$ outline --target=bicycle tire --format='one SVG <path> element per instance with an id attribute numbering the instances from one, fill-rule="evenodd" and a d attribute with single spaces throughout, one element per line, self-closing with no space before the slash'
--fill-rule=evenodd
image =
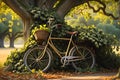
<path id="1" fill-rule="evenodd" d="M 34 69 L 36 70 L 34 71 L 42 70 L 40 71 L 47 72 L 50 67 L 50 66 L 52 62 L 52 58 L 53 56 L 50 50 L 48 49 L 50 48 L 47 48 L 43 57 L 39 60 L 37 60 L 38 56 L 40 56 L 40 52 L 41 54 L 44 49 L 44 47 L 43 46 L 39 47 L 38 46 L 31 49 L 28 50 L 25 54 L 23 58 L 24 62 L 24 63 L 26 67 L 30 72 Z"/>
<path id="2" fill-rule="evenodd" d="M 87 69 L 92 69 L 94 67 L 95 63 L 95 59 L 94 55 L 91 50 L 85 47 L 79 46 L 77 46 L 79 51 L 81 54 L 79 54 L 76 47 L 74 47 L 71 49 L 70 53 L 71 51 L 70 55 L 71 53 L 71 56 L 80 56 L 80 58 L 82 54 L 84 57 L 84 58 L 78 61 L 73 61 L 72 64 L 74 68 L 78 71 L 84 70 Z"/>

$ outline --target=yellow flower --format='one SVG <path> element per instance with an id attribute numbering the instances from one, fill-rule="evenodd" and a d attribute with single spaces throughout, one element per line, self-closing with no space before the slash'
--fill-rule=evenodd
<path id="1" fill-rule="evenodd" d="M 43 76 L 44 74 L 40 69 L 38 72 L 38 76 L 39 75 Z"/>
<path id="2" fill-rule="evenodd" d="M 32 69 L 31 72 L 34 73 L 35 73 L 35 69 Z"/>
<path id="3" fill-rule="evenodd" d="M 13 25 L 13 21 L 10 20 L 8 23 L 9 23 L 9 27 L 12 27 Z"/>
<path id="4" fill-rule="evenodd" d="M 12 32 L 12 29 L 10 27 L 9 32 Z"/>

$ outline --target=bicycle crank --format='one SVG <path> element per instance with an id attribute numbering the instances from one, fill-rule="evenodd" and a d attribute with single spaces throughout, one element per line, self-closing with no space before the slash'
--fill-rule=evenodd
<path id="1" fill-rule="evenodd" d="M 61 64 L 62 62 L 63 66 L 68 65 L 70 62 L 82 60 L 83 58 L 79 56 L 63 56 L 61 59 Z"/>

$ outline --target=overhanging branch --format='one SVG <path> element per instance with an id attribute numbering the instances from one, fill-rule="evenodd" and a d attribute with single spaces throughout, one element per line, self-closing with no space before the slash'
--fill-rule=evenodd
<path id="1" fill-rule="evenodd" d="M 90 8 L 94 11 L 92 12 L 96 12 L 95 13 L 100 11 L 101 9 L 105 15 L 110 16 L 114 19 L 116 20 L 120 18 L 119 17 L 115 17 L 113 14 L 106 12 L 106 4 L 99 0 L 94 0 L 100 3 L 100 4 L 104 6 L 102 7 L 98 7 L 100 8 L 96 9 L 92 6 L 90 5 L 89 0 L 87 3 L 89 7 Z"/>
<path id="2" fill-rule="evenodd" d="M 16 40 L 18 38 L 20 37 L 23 37 L 23 32 L 18 32 L 14 35 Z"/>
<path id="3" fill-rule="evenodd" d="M 24 8 L 28 9 L 32 6 L 28 3 L 30 1 L 27 0 L 18 0 L 19 4 L 21 4 Z"/>
<path id="4" fill-rule="evenodd" d="M 16 1 L 18 0 L 4 0 L 2 1 L 6 4 L 15 12 L 22 18 L 29 18 L 30 16 L 30 14 Z"/>
<path id="5" fill-rule="evenodd" d="M 77 6 L 86 2 L 87 0 L 82 1 L 82 0 L 81 1 L 77 0 L 59 0 L 63 2 L 60 2 L 60 5 L 57 5 L 60 7 L 57 8 L 57 12 L 60 17 L 63 18 L 64 18 L 67 13 L 73 8 L 76 6 Z"/>

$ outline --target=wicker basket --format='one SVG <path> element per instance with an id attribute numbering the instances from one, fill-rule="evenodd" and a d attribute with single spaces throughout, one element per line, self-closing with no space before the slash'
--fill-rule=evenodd
<path id="1" fill-rule="evenodd" d="M 41 43 L 42 45 L 43 41 L 47 40 L 48 36 L 49 36 L 49 32 L 44 30 L 39 30 L 35 32 L 34 36 L 38 43 L 39 42 L 40 45 Z"/>

